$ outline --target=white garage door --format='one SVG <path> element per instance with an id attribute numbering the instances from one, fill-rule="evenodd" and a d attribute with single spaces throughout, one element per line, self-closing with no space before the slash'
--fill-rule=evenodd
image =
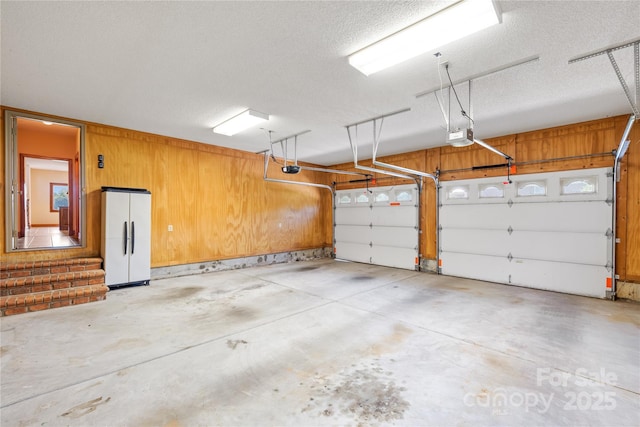
<path id="1" fill-rule="evenodd" d="M 417 185 L 404 185 L 402 186 L 378 187 L 370 189 L 338 190 L 335 196 L 335 238 L 334 249 L 336 258 L 360 262 L 414 270 L 418 262 L 419 219 L 418 207 L 419 195 Z"/>
<path id="2" fill-rule="evenodd" d="M 444 182 L 440 194 L 440 261 L 443 274 L 596 297 L 605 297 L 611 271 L 612 227 L 612 197 L 613 181 L 610 168 L 604 168 L 514 176 L 511 184 L 504 184 L 500 178 L 487 178 Z"/>

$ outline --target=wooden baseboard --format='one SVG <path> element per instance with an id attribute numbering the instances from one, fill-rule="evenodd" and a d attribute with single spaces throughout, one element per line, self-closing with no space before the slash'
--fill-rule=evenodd
<path id="1" fill-rule="evenodd" d="M 46 227 L 59 227 L 59 224 L 55 223 L 57 224 L 31 224 L 31 228 Z"/>

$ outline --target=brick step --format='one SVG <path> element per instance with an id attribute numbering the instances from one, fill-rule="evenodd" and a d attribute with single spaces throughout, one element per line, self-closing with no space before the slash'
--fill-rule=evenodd
<path id="1" fill-rule="evenodd" d="M 31 276 L 15 277 L 4 279 L 0 279 L 0 296 L 6 296 L 47 291 L 91 285 L 100 284 L 104 284 L 105 271 L 101 269 L 95 269 L 93 270 L 43 274 Z"/>
<path id="2" fill-rule="evenodd" d="M 76 287 L 23 294 L 4 296 L 0 296 L 0 316 L 5 316 L 49 309 L 91 302 L 104 300 L 109 289 L 104 283 Z"/>
<path id="3" fill-rule="evenodd" d="M 74 258 L 72 259 L 0 263 L 0 316 L 5 316 L 96 301 L 104 300 L 109 289 L 104 283 L 105 273 L 102 269 L 102 258 Z"/>
<path id="4" fill-rule="evenodd" d="M 93 270 L 100 269 L 102 265 L 102 258 L 71 258 L 73 259 L 52 260 L 21 262 L 0 262 L 0 279 L 31 276 L 58 273 Z"/>

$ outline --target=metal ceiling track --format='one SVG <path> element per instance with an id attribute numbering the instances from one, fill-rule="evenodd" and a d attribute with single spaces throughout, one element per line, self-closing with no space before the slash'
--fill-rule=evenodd
<path id="1" fill-rule="evenodd" d="M 374 166 L 378 166 L 394 170 L 427 178 L 432 179 L 437 187 L 438 178 L 434 175 L 424 172 L 387 163 L 381 162 L 376 159 L 380 140 L 380 136 L 384 119 L 390 115 L 383 115 L 369 120 L 373 123 L 373 150 L 372 163 Z M 401 111 L 393 113 L 391 115 L 409 111 L 409 108 Z M 381 123 L 378 129 L 377 123 Z"/>
<path id="2" fill-rule="evenodd" d="M 269 160 L 271 156 L 268 149 L 263 152 L 264 156 L 264 170 L 263 177 L 264 181 L 269 182 L 298 185 L 314 187 L 328 189 L 333 195 L 333 188 L 330 186 L 325 184 L 313 183 L 301 181 L 286 180 L 271 178 L 267 177 L 268 170 Z"/>
<path id="3" fill-rule="evenodd" d="M 352 175 L 364 177 L 370 179 L 370 175 L 358 172 L 345 171 L 333 169 L 305 166 L 298 165 L 297 150 L 297 138 L 312 131 L 306 130 L 288 136 L 275 141 L 270 141 L 271 146 L 271 150 L 266 150 L 262 152 L 270 151 L 271 155 L 275 162 L 275 158 L 273 147 L 275 145 L 280 145 L 283 155 L 283 170 L 288 166 L 287 162 L 290 161 L 288 149 L 289 141 L 293 139 L 294 153 L 292 166 L 295 166 L 297 171 L 296 173 L 303 170 L 346 175 Z M 300 184 L 296 180 L 290 182 Z M 268 131 L 270 136 L 272 131 Z M 282 182 L 283 180 L 277 181 Z"/>
<path id="4" fill-rule="evenodd" d="M 420 181 L 417 177 L 381 169 L 364 166 L 358 164 L 358 155 L 357 132 L 358 126 L 373 122 L 374 132 L 374 152 L 375 150 L 375 124 L 377 120 L 381 120 L 384 118 L 410 111 L 410 107 L 397 111 L 354 123 L 345 126 L 349 140 L 354 159 L 354 167 L 357 169 L 364 170 L 370 172 L 378 173 L 405 179 L 415 181 L 420 185 Z M 355 142 L 352 134 L 352 128 L 355 133 Z M 414 175 L 419 175 L 415 170 Z"/>
<path id="5" fill-rule="evenodd" d="M 478 74 L 473 75 L 464 79 L 454 81 L 453 86 L 463 83 L 472 81 L 505 71 L 516 67 L 538 61 L 541 57 L 535 55 L 500 66 Z M 423 91 L 415 95 L 415 98 L 420 98 L 450 87 L 452 86 L 450 85 L 439 86 L 435 88 Z"/>
<path id="6" fill-rule="evenodd" d="M 574 58 L 568 61 L 569 64 L 593 58 L 602 55 L 607 55 L 616 75 L 617 76 L 629 103 L 636 121 L 640 119 L 640 39 L 633 40 Z M 634 47 L 634 64 L 635 86 L 635 100 L 623 75 L 612 53 L 629 47 Z"/>

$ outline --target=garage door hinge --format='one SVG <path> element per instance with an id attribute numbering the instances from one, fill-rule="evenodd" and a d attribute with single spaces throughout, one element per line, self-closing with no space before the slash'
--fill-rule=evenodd
<path id="1" fill-rule="evenodd" d="M 608 204 L 607 205 L 611 206 L 613 203 L 613 199 L 611 198 L 609 198 L 604 201 Z"/>
<path id="2" fill-rule="evenodd" d="M 373 243 L 371 241 L 369 244 L 370 247 L 373 247 Z"/>
<path id="3" fill-rule="evenodd" d="M 513 203 L 512 199 L 509 199 L 507 203 L 507 204 L 509 207 L 510 208 L 511 208 L 514 202 Z"/>
<path id="4" fill-rule="evenodd" d="M 609 239 L 611 239 L 613 236 L 613 232 L 611 228 L 608 228 L 606 232 L 605 231 L 605 236 Z"/>
<path id="5" fill-rule="evenodd" d="M 607 171 L 606 176 L 610 178 L 614 176 L 614 173 L 612 172 L 608 172 Z"/>
<path id="6" fill-rule="evenodd" d="M 509 228 L 507 230 L 510 236 L 512 234 L 513 230 L 513 229 L 510 225 Z"/>
<path id="7" fill-rule="evenodd" d="M 507 258 L 509 261 L 510 262 L 512 261 L 513 257 L 511 253 L 509 253 L 507 257 Z"/>
<path id="8" fill-rule="evenodd" d="M 613 266 L 612 265 L 612 264 L 609 260 L 605 266 L 607 270 L 607 271 L 611 271 Z"/>
<path id="9" fill-rule="evenodd" d="M 513 276 L 509 275 L 508 278 L 508 283 L 511 284 L 512 282 L 511 281 L 511 277 Z"/>

